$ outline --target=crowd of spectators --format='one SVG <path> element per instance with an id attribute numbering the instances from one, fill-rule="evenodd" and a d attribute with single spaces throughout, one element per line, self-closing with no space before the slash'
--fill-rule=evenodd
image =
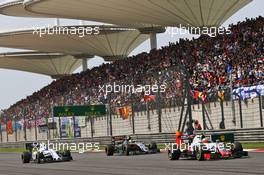
<path id="1" fill-rule="evenodd" d="M 182 78 L 185 74 L 178 69 L 167 74 L 162 72 L 160 77 L 156 78 L 157 73 L 180 64 L 184 66 L 190 76 L 189 82 L 192 90 L 195 90 L 210 94 L 214 94 L 221 89 L 228 89 L 231 85 L 235 88 L 242 86 L 250 86 L 264 83 L 264 17 L 258 17 L 254 19 L 248 19 L 235 25 L 231 25 L 231 34 L 218 35 L 215 37 L 204 35 L 196 39 L 180 39 L 177 43 L 172 43 L 157 50 L 151 50 L 150 53 L 143 53 L 110 63 L 104 64 L 100 66 L 68 77 L 64 77 L 53 82 L 39 91 L 15 104 L 8 109 L 4 111 L 6 116 L 20 118 L 35 118 L 50 117 L 52 114 L 52 107 L 58 105 L 71 105 L 109 103 L 116 105 L 123 105 L 129 102 L 132 94 L 126 93 L 116 93 L 106 94 L 99 90 L 99 86 L 115 83 L 129 85 L 150 84 L 167 83 L 166 91 L 162 97 L 167 98 L 172 98 L 181 94 L 181 90 L 183 86 Z M 134 95 L 135 103 L 141 103 L 144 97 L 141 92 Z"/>

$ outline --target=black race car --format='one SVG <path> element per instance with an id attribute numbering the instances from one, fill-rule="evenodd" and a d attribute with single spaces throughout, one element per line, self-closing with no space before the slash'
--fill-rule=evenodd
<path id="1" fill-rule="evenodd" d="M 107 145 L 105 149 L 106 155 L 109 156 L 113 156 L 114 154 L 125 155 L 129 156 L 131 154 L 143 154 L 154 153 L 158 153 L 159 151 L 159 150 L 156 143 L 154 142 L 153 142 L 150 144 L 145 144 L 142 142 L 133 141 L 130 136 L 118 136 L 116 137 L 112 137 L 112 144 Z"/>

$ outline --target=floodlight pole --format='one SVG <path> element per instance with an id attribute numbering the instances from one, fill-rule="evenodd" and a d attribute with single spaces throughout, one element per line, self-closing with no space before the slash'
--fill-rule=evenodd
<path id="1" fill-rule="evenodd" d="M 231 106 L 231 114 L 233 119 L 232 120 L 233 124 L 236 125 L 235 109 L 235 107 L 233 97 L 233 80 L 232 73 L 229 74 L 230 86 L 230 96 L 231 100 L 230 98 Z"/>
<path id="2" fill-rule="evenodd" d="M 183 80 L 184 82 L 184 90 L 185 88 L 184 96 L 182 104 L 182 109 L 180 118 L 178 128 L 178 130 L 182 127 L 181 131 L 183 132 L 186 124 L 187 118 L 187 116 L 189 120 L 188 124 L 189 123 L 188 127 L 193 128 L 192 125 L 192 111 L 191 107 L 192 103 L 191 91 L 192 89 L 189 81 L 191 77 L 190 73 L 189 72 L 186 68 L 186 67 L 181 64 L 180 61 L 179 62 L 176 66 L 178 69 L 182 70 L 184 75 L 185 75 Z M 185 103 L 185 98 L 187 101 L 187 107 L 185 115 L 183 122 L 184 123 L 181 123 L 183 118 L 183 114 Z M 175 53 L 173 59 L 177 60 L 177 56 Z M 173 66 L 171 69 L 174 68 Z"/>

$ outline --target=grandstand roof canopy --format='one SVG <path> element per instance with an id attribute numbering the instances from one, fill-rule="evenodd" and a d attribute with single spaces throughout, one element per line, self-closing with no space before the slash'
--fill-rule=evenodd
<path id="1" fill-rule="evenodd" d="M 66 0 L 24 0 L 25 9 L 33 14 L 32 16 L 41 16 L 45 17 L 50 16 L 62 18 L 78 19 L 108 23 L 128 26 L 135 25 L 143 27 L 144 26 L 156 25 L 163 26 L 179 26 L 180 24 L 186 26 L 219 26 L 240 9 L 252 1 L 253 0 L 84 0 L 80 1 Z M 10 8 L 10 11 L 6 6 L 5 13 L 9 15 L 18 16 L 20 15 Z"/>
<path id="2" fill-rule="evenodd" d="M 38 17 L 43 17 L 43 15 L 40 15 L 34 14 L 30 12 L 25 10 L 23 3 L 23 0 L 12 0 L 10 1 L 5 2 L 1 4 L 0 5 L 0 14 L 6 15 L 9 16 L 26 17 L 33 17 L 31 16 Z M 44 17 L 48 17 L 50 16 L 46 16 Z"/>
<path id="3" fill-rule="evenodd" d="M 42 74 L 50 76 L 54 78 L 58 78 L 58 77 L 72 74 L 77 68 L 81 66 L 82 60 L 78 59 L 76 59 L 72 56 L 58 53 L 52 53 L 32 52 L 15 52 L 11 53 L 1 53 L 0 56 L 0 68 L 7 69 L 17 70 L 35 73 Z"/>
<path id="4" fill-rule="evenodd" d="M 57 52 L 66 54 L 71 55 L 85 55 L 86 57 L 90 57 L 96 55 L 104 58 L 108 60 L 121 59 L 128 56 L 137 46 L 149 38 L 149 35 L 145 34 L 141 34 L 137 29 L 122 28 L 115 26 L 55 26 L 51 27 L 40 29 L 27 30 L 3 33 L 0 33 L 0 47 L 14 48 L 21 49 L 34 50 L 44 52 Z M 87 32 L 84 36 L 83 34 Z M 40 33 L 42 34 L 40 38 Z"/>

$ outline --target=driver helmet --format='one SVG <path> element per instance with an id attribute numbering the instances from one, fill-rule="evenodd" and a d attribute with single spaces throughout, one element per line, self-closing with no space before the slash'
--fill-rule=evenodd
<path id="1" fill-rule="evenodd" d="M 203 138 L 202 141 L 202 143 L 209 143 L 209 139 L 207 138 Z"/>
<path id="2" fill-rule="evenodd" d="M 44 143 L 42 143 L 41 146 L 43 150 L 48 150 L 48 148 L 46 144 Z"/>

